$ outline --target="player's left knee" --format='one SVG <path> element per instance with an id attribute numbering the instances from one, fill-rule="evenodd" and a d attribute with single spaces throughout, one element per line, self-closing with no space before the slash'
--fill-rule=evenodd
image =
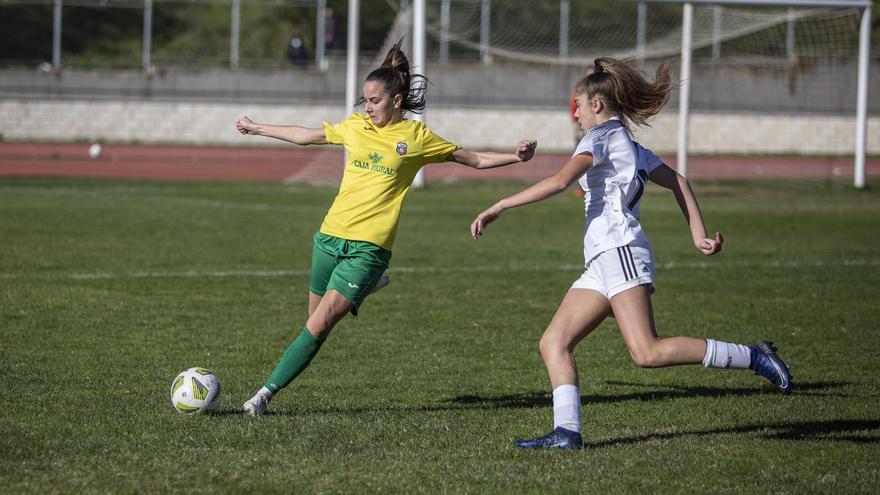
<path id="1" fill-rule="evenodd" d="M 663 366 L 663 359 L 658 349 L 653 346 L 636 349 L 629 349 L 630 354 L 634 362 L 639 366 L 643 368 L 654 368 Z"/>
<path id="2" fill-rule="evenodd" d="M 328 335 L 337 322 L 341 319 L 341 316 L 316 311 L 308 318 L 306 326 L 315 337 L 324 338 Z"/>

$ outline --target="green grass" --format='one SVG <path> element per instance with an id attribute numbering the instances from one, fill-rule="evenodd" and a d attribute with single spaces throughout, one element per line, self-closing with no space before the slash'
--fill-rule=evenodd
<path id="1" fill-rule="evenodd" d="M 0 187 L 0 485 L 6 493 L 184 492 L 201 493 L 603 493 L 666 492 L 871 493 L 880 483 L 880 378 L 877 374 L 880 183 L 863 192 L 839 183 L 696 183 L 708 228 L 723 230 L 728 240 L 723 254 L 706 259 L 690 246 L 688 230 L 670 194 L 654 188 L 647 192 L 642 219 L 657 254 L 658 280 L 654 304 L 660 334 L 702 336 L 747 343 L 768 337 L 792 366 L 796 391 L 786 398 L 749 372 L 684 367 L 644 370 L 632 364 L 613 321 L 607 322 L 576 349 L 582 380 L 585 449 L 577 452 L 523 452 L 511 447 L 514 439 L 546 432 L 553 423 L 546 375 L 536 351 L 538 338 L 570 283 L 579 275 L 583 207 L 568 194 L 508 213 L 477 243 L 466 234 L 473 215 L 520 185 L 509 183 L 437 184 L 409 196 L 392 262 L 392 285 L 367 300 L 359 317 L 342 321 L 309 369 L 272 403 L 270 416 L 249 419 L 236 410 L 262 382 L 304 321 L 310 241 L 332 199 L 332 188 L 251 183 L 127 182 L 49 179 L 2 179 Z M 173 411 L 167 391 L 178 371 L 199 365 L 214 369 L 223 381 L 225 403 L 220 414 L 188 418 Z"/>

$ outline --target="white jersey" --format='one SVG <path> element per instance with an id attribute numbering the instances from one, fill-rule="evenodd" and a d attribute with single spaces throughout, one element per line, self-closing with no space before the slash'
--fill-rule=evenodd
<path id="1" fill-rule="evenodd" d="M 633 141 L 623 123 L 616 117 L 591 127 L 586 133 L 577 146 L 573 156 L 586 152 L 593 155 L 593 165 L 578 181 L 580 187 L 586 191 L 585 199 L 586 220 L 584 234 L 584 255 L 586 264 L 604 251 L 627 245 L 638 238 L 648 243 L 639 222 L 639 207 L 649 174 L 664 162 L 654 153 Z"/>

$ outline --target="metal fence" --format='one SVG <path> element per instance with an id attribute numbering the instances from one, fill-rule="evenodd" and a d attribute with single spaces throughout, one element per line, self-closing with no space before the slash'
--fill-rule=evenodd
<path id="1" fill-rule="evenodd" d="M 17 31 L 29 41 L 0 45 L 0 65 L 25 67 L 43 63 L 58 71 L 61 67 L 140 69 L 146 73 L 163 68 L 281 69 L 289 66 L 325 70 L 331 58 L 344 56 L 347 3 L 339 0 L 0 0 L 0 18 L 19 19 L 2 37 L 15 40 Z M 641 60 L 679 56 L 681 45 L 681 4 L 673 3 L 620 2 L 575 0 L 428 0 L 427 7 L 429 61 L 440 64 L 478 60 L 488 64 L 497 59 L 582 66 L 598 54 Z M 805 57 L 854 56 L 858 20 L 852 9 L 711 6 L 695 9 L 696 58 L 727 59 L 733 56 L 768 57 L 793 63 Z M 365 20 L 372 24 L 361 31 L 363 55 L 368 57 L 386 41 L 410 33 L 409 0 L 364 0 Z M 36 51 L 20 49 L 28 44 L 40 47 Z M 90 47 L 87 54 L 78 45 L 85 43 Z"/>

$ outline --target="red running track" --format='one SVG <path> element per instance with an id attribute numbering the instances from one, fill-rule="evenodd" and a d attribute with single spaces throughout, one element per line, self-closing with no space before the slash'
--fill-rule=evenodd
<path id="1" fill-rule="evenodd" d="M 88 144 L 0 143 L 0 176 L 42 176 L 141 179 L 197 180 L 243 180 L 336 183 L 341 179 L 342 149 L 334 146 L 302 148 L 296 147 L 206 147 L 106 145 L 100 158 L 94 160 L 88 156 Z M 827 158 L 795 157 L 707 157 L 691 156 L 688 162 L 688 177 L 694 179 L 755 179 L 792 178 L 824 180 L 853 178 L 853 159 L 849 157 Z M 539 152 L 531 162 L 481 172 L 456 164 L 437 164 L 426 167 L 426 180 L 450 181 L 468 179 L 517 179 L 534 181 L 555 172 L 569 157 L 564 154 L 545 154 Z M 867 177 L 880 177 L 880 158 L 866 162 Z M 662 157 L 674 168 L 675 156 Z"/>

